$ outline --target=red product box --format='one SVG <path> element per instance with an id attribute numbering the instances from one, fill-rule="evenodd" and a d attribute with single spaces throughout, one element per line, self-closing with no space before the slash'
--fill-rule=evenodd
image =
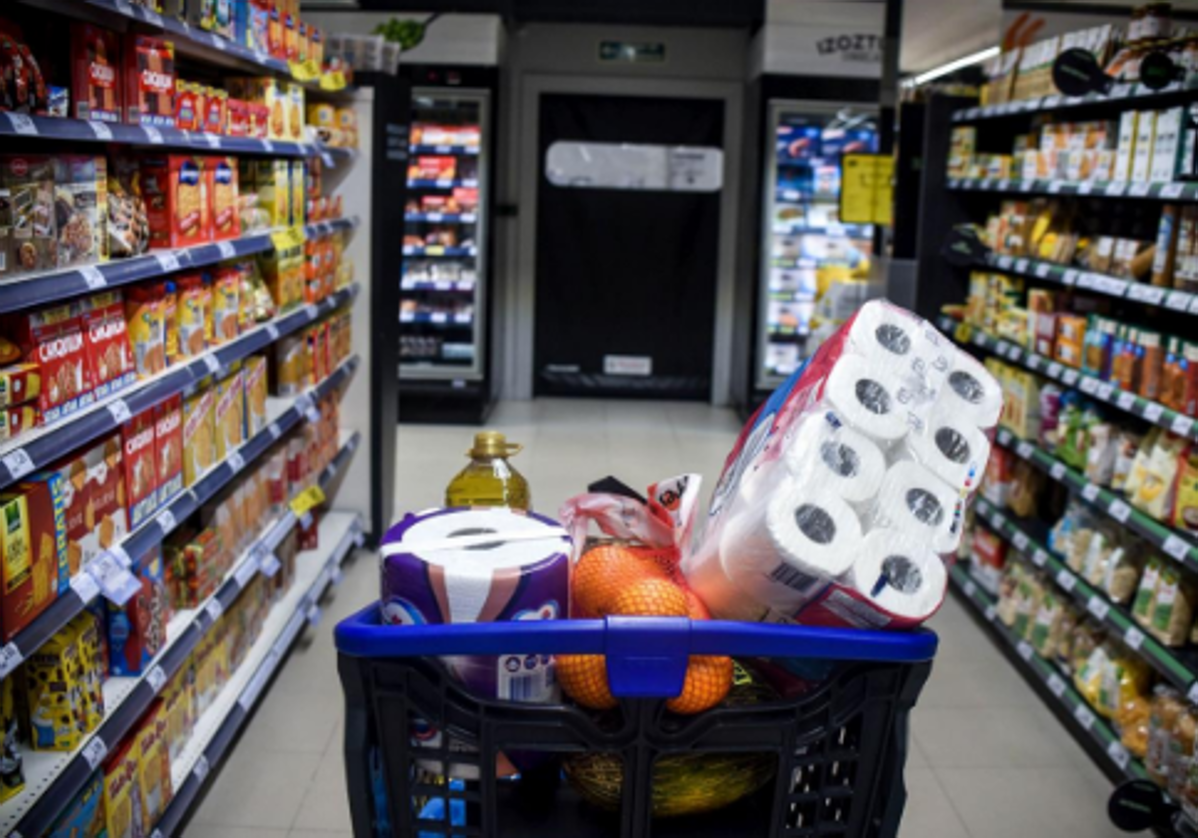
<path id="1" fill-rule="evenodd" d="M 164 505 L 183 489 L 183 421 L 182 394 L 176 394 L 153 409 L 154 420 L 155 456 L 157 472 L 158 502 L 160 506 Z"/>
<path id="2" fill-rule="evenodd" d="M 125 493 L 120 440 L 119 435 L 113 434 L 55 466 L 49 471 L 63 478 L 63 501 L 66 525 L 67 553 L 69 576 L 75 575 L 83 565 L 124 538 L 128 531 L 126 511 L 124 507 Z"/>
<path id="3" fill-rule="evenodd" d="M 175 111 L 176 127 L 181 130 L 194 131 L 200 130 L 201 120 L 201 107 L 198 86 L 183 80 L 178 80 L 176 87 L 176 94 Z"/>
<path id="4" fill-rule="evenodd" d="M 210 241 L 210 233 L 205 224 L 206 206 L 203 162 L 201 158 L 189 155 L 171 155 L 143 160 L 141 167 L 143 195 L 146 201 L 151 248 L 174 248 L 190 246 Z"/>
<path id="5" fill-rule="evenodd" d="M 125 105 L 126 123 L 163 127 L 175 127 L 175 112 L 176 80 L 173 42 L 150 36 L 130 33 L 126 37 L 124 49 Z"/>
<path id="6" fill-rule="evenodd" d="M 13 335 L 27 357 L 40 363 L 42 385 L 38 404 L 44 422 L 53 421 L 94 401 L 93 385 L 78 308 L 78 304 L 64 304 L 13 317 L 8 334 Z"/>
<path id="7" fill-rule="evenodd" d="M 158 473 L 155 461 L 155 427 L 153 410 L 147 410 L 122 425 L 121 436 L 126 488 L 126 496 L 130 528 L 136 528 L 148 519 L 158 508 L 157 477 Z"/>
<path id="8" fill-rule="evenodd" d="M 455 178 L 456 170 L 456 159 L 452 157 L 420 156 L 409 167 L 409 179 L 430 180 L 440 180 L 451 181 Z"/>
<path id="9" fill-rule="evenodd" d="M 225 90 L 209 88 L 205 92 L 203 130 L 209 133 L 220 134 L 226 133 L 227 119 L 227 109 L 228 95 Z"/>
<path id="10" fill-rule="evenodd" d="M 71 100 L 74 105 L 72 116 L 80 119 L 119 122 L 123 116 L 120 71 L 120 39 L 117 33 L 91 24 L 73 22 L 71 26 L 71 50 L 73 69 Z"/>
<path id="11" fill-rule="evenodd" d="M 229 98 L 227 104 L 227 117 L 226 132 L 229 137 L 248 137 L 250 128 L 249 122 L 250 118 L 248 103 L 241 99 Z"/>
<path id="12" fill-rule="evenodd" d="M 212 225 L 211 236 L 216 241 L 238 238 L 240 234 L 240 221 L 238 211 L 239 187 L 239 172 L 236 158 L 222 156 L 205 158 L 204 173 L 207 183 L 207 193 L 209 205 L 209 217 Z"/>
<path id="13" fill-rule="evenodd" d="M 96 397 L 102 398 L 136 381 L 137 373 L 127 331 L 123 299 L 120 291 L 108 291 L 86 298 L 81 305 L 81 313 L 86 350 Z"/>
<path id="14" fill-rule="evenodd" d="M 1007 550 L 1006 542 L 989 530 L 980 527 L 974 530 L 972 550 L 975 560 L 980 564 L 1000 571 L 1005 565 Z"/>
<path id="15" fill-rule="evenodd" d="M 248 120 L 248 136 L 259 139 L 266 139 L 269 134 L 269 122 L 270 110 L 264 103 L 256 102 L 247 102 Z"/>

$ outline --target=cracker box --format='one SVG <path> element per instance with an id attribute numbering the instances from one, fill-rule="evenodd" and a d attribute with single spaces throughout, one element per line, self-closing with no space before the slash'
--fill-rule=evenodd
<path id="1" fill-rule="evenodd" d="M 159 504 L 164 505 L 183 489 L 184 482 L 183 467 L 183 398 L 181 394 L 176 394 L 154 408 L 155 442 L 155 457 L 157 465 Z"/>
<path id="2" fill-rule="evenodd" d="M 240 446 L 244 439 L 244 377 L 242 371 L 238 371 L 217 383 L 217 399 L 215 413 L 216 441 L 216 459 L 220 461 L 226 458 L 230 452 Z"/>
<path id="3" fill-rule="evenodd" d="M 155 465 L 155 437 L 153 411 L 144 411 L 122 425 L 121 434 L 123 461 L 130 527 L 135 529 L 151 517 L 158 507 L 157 480 L 157 469 Z"/>
<path id="4" fill-rule="evenodd" d="M 289 112 L 289 101 L 287 91 L 282 83 L 272 77 L 241 77 L 228 80 L 229 92 L 232 96 L 250 102 L 266 107 L 266 122 L 267 138 L 274 140 L 299 140 L 292 136 Z M 303 112 L 301 108 L 301 121 Z"/>
<path id="5" fill-rule="evenodd" d="M 28 358 L 37 362 L 41 368 L 42 386 L 38 401 L 44 422 L 52 421 L 94 402 L 93 386 L 77 304 L 68 303 L 13 317 L 8 328 Z"/>
<path id="6" fill-rule="evenodd" d="M 170 616 L 170 602 L 164 574 L 164 565 L 161 549 L 157 546 L 142 561 L 138 572 L 141 588 L 124 607 L 107 603 L 107 635 L 110 652 L 110 673 L 115 676 L 136 676 L 142 674 L 166 643 L 167 624 Z"/>
<path id="7" fill-rule="evenodd" d="M 73 104 L 72 115 L 79 119 L 119 123 L 123 117 L 120 49 L 120 38 L 117 33 L 88 23 L 71 22 L 71 52 L 73 68 L 71 99 Z"/>
<path id="8" fill-rule="evenodd" d="M 51 158 L 37 155 L 6 155 L 0 159 L 0 181 L 8 196 L 9 217 L 1 222 L 8 226 L 10 232 L 5 240 L 8 250 L 5 263 L 8 267 L 7 273 L 13 274 L 57 268 L 56 242 L 57 238 L 54 185 L 54 172 Z"/>
<path id="9" fill-rule="evenodd" d="M 270 109 L 265 105 L 259 102 L 246 102 L 248 136 L 257 139 L 267 139 L 269 134 Z"/>
<path id="10" fill-rule="evenodd" d="M 264 357 L 256 355 L 246 359 L 244 369 L 247 439 L 254 436 L 265 429 L 268 423 L 267 406 L 268 382 L 266 361 Z"/>
<path id="11" fill-rule="evenodd" d="M 55 187 L 55 206 L 57 233 L 57 255 L 58 267 L 107 261 L 108 256 L 107 221 L 107 159 L 102 155 L 62 155 L 54 157 Z"/>
<path id="12" fill-rule="evenodd" d="M 153 376 L 166 368 L 164 287 L 162 283 L 136 285 L 125 293 L 125 306 L 127 331 L 137 373 L 142 377 Z"/>
<path id="13" fill-rule="evenodd" d="M 207 346 L 208 324 L 212 309 L 212 298 L 211 283 L 204 274 L 197 272 L 180 275 L 177 280 L 178 298 L 178 333 L 179 353 L 182 358 L 193 358 L 204 352 Z"/>
<path id="14" fill-rule="evenodd" d="M 179 758 L 191 735 L 194 719 L 192 708 L 192 681 L 194 673 L 189 663 L 178 671 L 168 684 L 163 694 L 164 708 L 164 718 L 166 725 L 164 736 L 167 744 L 169 761 L 173 762 Z"/>
<path id="15" fill-rule="evenodd" d="M 204 105 L 204 115 L 203 130 L 209 133 L 218 134 L 226 134 L 227 116 L 228 92 L 222 89 L 209 87 L 205 90 Z"/>
<path id="16" fill-rule="evenodd" d="M 212 292 L 213 308 L 212 320 L 213 330 L 211 337 L 214 345 L 219 345 L 236 338 L 239 334 L 241 273 L 237 267 L 232 265 L 224 265 L 217 270 Z"/>
<path id="17" fill-rule="evenodd" d="M 43 838 L 103 838 L 106 830 L 105 816 L 103 804 L 104 790 L 104 771 L 96 771 L 86 782 L 81 790 L 63 809 Z"/>
<path id="18" fill-rule="evenodd" d="M 82 566 L 125 537 L 128 531 L 122 454 L 119 435 L 114 434 L 73 455 L 47 472 L 62 479 L 68 578 L 77 574 Z"/>
<path id="19" fill-rule="evenodd" d="M 269 356 L 272 362 L 271 371 L 272 394 L 279 397 L 297 396 L 305 387 L 308 372 L 306 339 L 301 335 L 290 335 L 283 337 L 273 345 L 274 352 Z"/>
<path id="20" fill-rule="evenodd" d="M 41 366 L 36 363 L 20 363 L 0 369 L 0 408 L 26 403 L 37 399 L 42 389 Z"/>
<path id="21" fill-rule="evenodd" d="M 0 635 L 6 643 L 43 612 L 58 595 L 60 560 L 65 551 L 65 521 L 62 514 L 62 497 L 60 484 L 55 480 L 25 482 L 0 495 L 0 554 L 3 560 L 0 576 Z"/>
<path id="22" fill-rule="evenodd" d="M 176 84 L 174 50 L 173 43 L 152 36 L 129 33 L 126 37 L 123 50 L 125 85 L 124 97 L 125 121 L 132 124 L 166 127 L 175 127 L 175 104 Z"/>
<path id="23" fill-rule="evenodd" d="M 88 730 L 83 668 L 78 634 L 68 626 L 53 636 L 31 655 L 20 672 L 23 683 L 18 682 L 17 689 L 24 691 L 30 744 L 36 751 L 70 751 L 79 746 Z"/>
<path id="24" fill-rule="evenodd" d="M 212 238 L 219 241 L 236 238 L 240 235 L 240 219 L 238 209 L 238 165 L 235 158 L 220 156 L 206 158 L 204 167 L 210 204 L 210 214 L 212 221 Z"/>
<path id="25" fill-rule="evenodd" d="M 136 745 L 140 751 L 140 790 L 147 824 L 155 824 L 163 813 L 173 794 L 168 747 L 166 740 L 167 719 L 163 701 L 159 699 L 153 702 L 150 708 L 142 719 L 135 735 Z"/>
<path id="26" fill-rule="evenodd" d="M 205 191 L 203 158 L 190 155 L 169 155 L 164 157 L 153 157 L 143 160 L 141 167 L 143 195 L 146 201 L 151 248 L 176 248 L 196 245 L 210 240 L 210 231 L 206 229 L 205 218 L 208 212 Z"/>
<path id="27" fill-rule="evenodd" d="M 172 577 L 175 582 L 175 608 L 195 608 L 215 592 L 223 577 L 224 569 L 220 537 L 214 528 L 207 528 L 184 544 L 182 549 L 175 552 Z"/>
<path id="28" fill-rule="evenodd" d="M 120 291 L 107 291 L 85 299 L 80 303 L 85 347 L 96 397 L 103 398 L 136 381 L 137 371 L 127 331 L 124 302 Z"/>
<path id="29" fill-rule="evenodd" d="M 4 759 L 0 761 L 0 802 L 10 799 L 22 791 L 25 784 L 24 769 L 17 710 L 14 692 L 15 678 L 9 677 L 0 682 L 0 745 L 3 749 Z"/>
<path id="30" fill-rule="evenodd" d="M 215 414 L 216 388 L 209 386 L 200 387 L 195 393 L 185 396 L 183 409 L 184 423 L 183 437 L 184 473 L 184 482 L 186 486 L 193 486 L 216 461 L 216 437 Z"/>
<path id="31" fill-rule="evenodd" d="M 201 131 L 201 99 L 199 85 L 180 79 L 176 82 L 175 113 L 176 127 L 181 130 L 192 131 Z"/>
<path id="32" fill-rule="evenodd" d="M 106 820 L 106 838 L 140 838 L 148 833 L 148 827 L 151 821 L 147 820 L 140 791 L 140 751 L 136 737 L 128 737 L 105 762 L 105 786 L 104 805 Z"/>

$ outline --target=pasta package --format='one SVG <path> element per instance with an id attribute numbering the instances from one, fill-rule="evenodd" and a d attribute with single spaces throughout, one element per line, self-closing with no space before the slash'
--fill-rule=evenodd
<path id="1" fill-rule="evenodd" d="M 207 191 L 210 204 L 211 231 L 210 238 L 217 241 L 237 238 L 240 234 L 240 220 L 238 210 L 238 164 L 234 158 L 225 156 L 206 158 L 204 162 L 204 175 L 207 180 Z"/>

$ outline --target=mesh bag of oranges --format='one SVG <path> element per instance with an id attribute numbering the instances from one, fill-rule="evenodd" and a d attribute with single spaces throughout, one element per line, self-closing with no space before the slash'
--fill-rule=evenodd
<path id="1" fill-rule="evenodd" d="M 687 585 L 679 569 L 680 557 L 687 548 L 697 505 L 700 477 L 691 473 L 652 484 L 645 499 L 613 479 L 591 487 L 608 491 L 593 491 L 570 499 L 559 513 L 580 554 L 575 556 L 570 585 L 572 618 L 593 619 L 609 616 L 661 616 L 711 619 L 706 606 Z M 678 714 L 695 714 L 716 706 L 727 696 L 733 680 L 733 661 L 727 656 L 691 656 L 681 693 L 665 701 L 667 709 Z M 618 703 L 609 686 L 604 655 L 558 655 L 557 678 L 567 695 L 580 705 L 597 710 L 612 709 Z"/>

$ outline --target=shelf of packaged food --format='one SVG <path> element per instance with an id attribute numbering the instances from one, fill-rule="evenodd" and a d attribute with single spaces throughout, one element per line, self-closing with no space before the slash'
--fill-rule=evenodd
<path id="1" fill-rule="evenodd" d="M 1041 569 L 1094 619 L 1103 625 L 1172 684 L 1190 695 L 1192 699 L 1198 699 L 1198 670 L 1192 660 L 1187 660 L 1146 633 L 1127 612 L 1124 607 L 1112 602 L 1104 592 L 1088 583 L 1049 550 L 1046 545 L 1031 537 L 1025 528 L 984 499 L 978 498 L 974 505 L 975 513 L 994 532 L 1027 556 L 1035 566 Z"/>
<path id="2" fill-rule="evenodd" d="M 437 292 L 474 293 L 477 284 L 473 282 L 437 281 L 414 281 L 404 280 L 401 284 L 401 291 L 430 291 Z"/>
<path id="3" fill-rule="evenodd" d="M 71 580 L 70 590 L 65 592 L 0 650 L 0 679 L 4 678 L 87 607 L 101 592 L 99 580 L 134 566 L 153 548 L 160 544 L 175 528 L 227 485 L 249 464 L 255 462 L 279 438 L 303 421 L 314 419 L 308 414 L 315 402 L 347 381 L 356 371 L 358 360 L 352 357 L 339 366 L 330 376 L 307 392 L 293 399 L 269 399 L 267 407 L 272 417 L 266 428 L 250 438 L 222 461 L 214 465 L 191 486 L 163 504 L 155 515 L 95 559 Z M 350 453 L 356 447 L 357 441 L 348 443 Z"/>
<path id="4" fill-rule="evenodd" d="M 1129 504 L 1121 494 L 1099 486 L 1040 447 L 1018 437 L 1005 428 L 1000 428 L 995 435 L 997 443 L 1048 474 L 1053 479 L 1080 495 L 1088 504 L 1137 534 L 1175 560 L 1198 573 L 1198 545 L 1189 534 L 1179 533 Z"/>
<path id="5" fill-rule="evenodd" d="M 427 246 L 403 245 L 403 255 L 419 257 L 476 257 L 478 248 L 471 246 L 457 247 L 453 246 L 431 245 Z"/>
<path id="6" fill-rule="evenodd" d="M 197 131 L 186 131 L 169 127 L 156 127 L 60 117 L 37 116 L 9 112 L 0 114 L 0 136 L 9 137 L 23 136 L 40 140 L 50 140 L 71 142 L 118 143 L 127 145 L 237 154 L 271 155 L 278 157 L 310 157 L 318 153 L 318 147 L 312 144 L 245 137 L 236 137 Z"/>
<path id="7" fill-rule="evenodd" d="M 477 179 L 465 179 L 461 180 L 447 179 L 442 180 L 428 179 L 409 179 L 406 186 L 410 189 L 442 189 L 465 188 L 477 188 L 479 184 Z"/>
<path id="8" fill-rule="evenodd" d="M 421 222 L 455 224 L 472 224 L 477 222 L 477 213 L 449 213 L 427 212 L 407 212 L 405 216 L 405 221 L 414 223 Z"/>
<path id="9" fill-rule="evenodd" d="M 179 612 L 168 625 L 167 643 L 141 676 L 126 678 L 111 677 L 105 685 L 105 716 L 99 727 L 72 752 L 25 751 L 23 756 L 26 785 L 22 792 L 0 805 L 0 835 L 40 835 L 50 827 L 65 803 L 77 794 L 106 755 L 119 745 L 204 637 L 259 572 L 272 577 L 279 563 L 272 557 L 280 542 L 300 519 L 288 508 L 239 556 L 217 590 L 200 607 Z M 309 595 L 316 584 L 304 585 L 305 577 L 327 585 L 332 576 L 326 570 L 335 557 L 338 562 L 355 540 L 361 538 L 362 528 L 357 515 L 332 513 L 320 521 L 322 543 L 336 545 L 322 561 L 304 557 L 319 555 L 320 551 L 299 554 L 293 592 Z M 333 461 L 339 470 L 345 466 L 358 442 L 354 435 Z M 295 602 L 300 598 L 290 594 L 282 603 Z M 328 468 L 321 476 L 321 484 L 328 483 Z M 328 529 L 329 541 L 323 541 Z"/>
<path id="10" fill-rule="evenodd" d="M 58 459 L 64 454 L 106 433 L 116 430 L 131 417 L 158 404 L 195 383 L 264 348 L 283 336 L 298 330 L 351 301 L 358 293 L 358 284 L 336 292 L 320 303 L 308 304 L 251 329 L 237 338 L 157 374 L 137 382 L 109 396 L 0 445 L 0 488 L 10 485 L 25 475 Z"/>
<path id="11" fill-rule="evenodd" d="M 1069 715 L 1078 732 L 1087 737 L 1102 751 L 1118 773 L 1129 779 L 1140 779 L 1148 777 L 1142 764 L 1129 753 L 1111 727 L 1095 712 L 1056 666 L 1037 655 L 1033 647 L 1026 641 L 1015 637 L 997 618 L 994 600 L 969 575 L 963 566 L 959 564 L 950 569 L 950 581 L 970 607 L 982 615 L 994 633 L 1015 651 L 1019 662 L 1017 666 L 1026 679 L 1044 685 L 1064 713 Z"/>
<path id="12" fill-rule="evenodd" d="M 952 121 L 957 123 L 1080 107 L 1103 105 L 1117 105 L 1119 109 L 1159 107 L 1181 93 L 1190 92 L 1197 88 L 1182 82 L 1174 82 L 1159 90 L 1153 90 L 1140 83 L 1121 83 L 1113 85 L 1107 94 L 1092 93 L 1081 96 L 1068 96 L 1057 94 L 1010 102 L 959 109 L 952 114 Z"/>
<path id="13" fill-rule="evenodd" d="M 417 144 L 409 146 L 409 153 L 419 155 L 461 155 L 476 156 L 480 153 L 478 146 L 434 145 L 429 145 Z"/>
<path id="14" fill-rule="evenodd" d="M 773 224 L 774 235 L 785 236 L 820 235 L 835 238 L 862 238 L 872 235 L 872 226 L 846 223 L 824 227 L 813 227 L 801 225 Z"/>
<path id="15" fill-rule="evenodd" d="M 1053 262 L 1025 257 L 989 253 L 977 262 L 978 266 L 1009 274 L 1022 276 L 1077 289 L 1149 305 L 1159 306 L 1181 313 L 1198 314 L 1198 296 L 1188 291 L 1166 288 L 1068 266 Z"/>
<path id="16" fill-rule="evenodd" d="M 815 292 L 808 290 L 797 290 L 793 291 L 779 290 L 770 290 L 768 293 L 769 300 L 776 302 L 807 302 L 814 303 L 816 298 Z"/>
<path id="17" fill-rule="evenodd" d="M 936 321 L 940 329 L 951 334 L 958 343 L 971 345 L 1051 379 L 1101 401 L 1106 402 L 1121 410 L 1179 435 L 1198 440 L 1194 419 L 1120 388 L 1086 373 L 1025 349 L 1004 339 L 990 335 L 968 324 L 943 316 Z"/>
<path id="18" fill-rule="evenodd" d="M 449 314 L 445 312 L 416 312 L 400 312 L 400 323 L 407 323 L 426 324 L 444 326 L 470 326 L 473 322 L 473 316 L 469 314 Z"/>
<path id="19" fill-rule="evenodd" d="M 207 711 L 196 720 L 189 740 L 171 766 L 173 796 L 151 834 L 157 838 L 169 838 L 177 834 L 188 812 L 198 798 L 207 778 L 227 755 L 234 740 L 305 625 L 318 621 L 321 615 L 319 603 L 326 589 L 339 581 L 341 564 L 354 546 L 361 546 L 361 523 L 357 516 L 346 512 L 330 511 L 318 523 L 320 550 L 299 552 L 296 562 L 296 579 L 287 595 L 273 607 L 265 621 L 260 635 Z"/>
<path id="20" fill-rule="evenodd" d="M 226 241 L 170 250 L 156 250 L 142 256 L 33 274 L 24 274 L 0 284 L 0 313 L 15 311 L 159 277 L 179 271 L 215 264 L 222 261 L 270 251 L 274 248 L 272 234 L 280 230 L 271 230 Z M 358 219 L 354 217 L 305 224 L 305 235 L 311 239 L 340 230 L 350 230 L 357 226 Z"/>
<path id="21" fill-rule="evenodd" d="M 1081 196 L 1095 198 L 1127 198 L 1160 200 L 1187 203 L 1198 201 L 1198 182 L 1161 182 L 1153 183 L 1117 181 L 1072 181 L 1049 179 L 961 178 L 949 178 L 947 185 L 948 190 L 979 192 Z"/>

